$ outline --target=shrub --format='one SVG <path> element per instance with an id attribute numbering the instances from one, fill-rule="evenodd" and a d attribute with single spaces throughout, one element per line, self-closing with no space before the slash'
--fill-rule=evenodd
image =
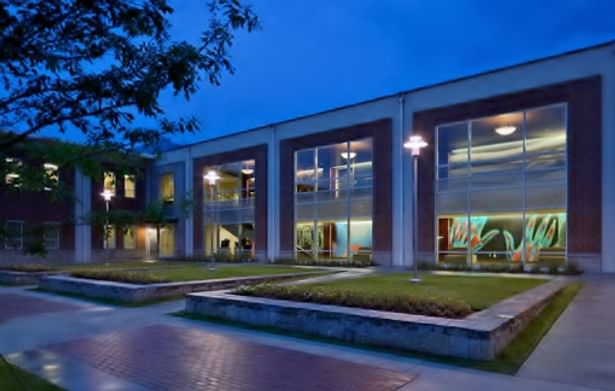
<path id="1" fill-rule="evenodd" d="M 246 296 L 255 296 L 276 299 L 345 306 L 421 315 L 451 318 L 462 318 L 474 312 L 468 304 L 451 301 L 419 298 L 408 295 L 380 295 L 364 292 L 345 290 L 321 290 L 304 286 L 285 286 L 266 284 L 258 284 L 260 285 L 242 286 L 236 289 L 234 293 Z"/>
<path id="2" fill-rule="evenodd" d="M 235 256 L 219 254 L 214 257 L 214 261 L 217 263 L 229 263 L 233 264 L 240 263 L 252 263 L 257 261 L 250 255 L 246 254 Z M 170 262 L 187 262 L 204 263 L 212 261 L 211 257 L 207 256 L 184 256 L 168 259 L 164 259 Z"/>
<path id="3" fill-rule="evenodd" d="M 137 284 L 149 284 L 170 282 L 172 280 L 149 272 L 137 271 L 109 270 L 91 270 L 76 271 L 70 274 L 75 277 L 98 280 L 104 280 Z"/>
<path id="4" fill-rule="evenodd" d="M 274 264 L 285 265 L 318 266 L 327 267 L 368 267 L 374 265 L 372 261 L 368 258 L 361 257 L 357 257 L 349 261 L 347 260 L 315 260 L 311 259 L 279 258 L 273 261 Z"/>
<path id="5" fill-rule="evenodd" d="M 55 270 L 55 269 L 49 266 L 41 264 L 9 264 L 5 265 L 0 265 L 0 270 L 10 271 L 23 272 L 51 272 Z"/>

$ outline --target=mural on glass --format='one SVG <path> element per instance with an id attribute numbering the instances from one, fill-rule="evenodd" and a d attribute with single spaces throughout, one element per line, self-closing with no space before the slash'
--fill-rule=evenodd
<path id="1" fill-rule="evenodd" d="M 343 261 L 371 260 L 372 250 L 372 142 L 371 138 L 356 140 L 297 151 L 295 155 L 295 232 L 296 254 L 297 258 L 307 258 L 316 260 Z"/>
<path id="2" fill-rule="evenodd" d="M 213 187 L 204 179 L 204 197 L 203 220 L 205 224 L 204 234 L 205 254 L 209 256 L 212 252 L 212 238 L 214 255 L 224 258 L 253 258 L 255 254 L 255 231 L 254 210 L 255 188 L 255 160 L 245 160 L 205 168 L 204 173 L 211 171 L 217 172 L 219 178 Z"/>
<path id="3" fill-rule="evenodd" d="M 437 126 L 437 200 L 436 205 L 438 262 L 469 263 L 484 262 L 560 264 L 565 262 L 566 244 L 566 105 L 560 104 L 445 125 Z"/>

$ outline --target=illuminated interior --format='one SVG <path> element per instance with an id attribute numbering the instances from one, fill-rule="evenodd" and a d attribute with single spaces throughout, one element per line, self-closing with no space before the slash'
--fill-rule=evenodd
<path id="1" fill-rule="evenodd" d="M 539 264 L 549 266 L 565 264 L 567 227 L 566 210 L 566 105 L 560 104 L 444 125 L 437 126 L 437 161 L 436 244 L 438 261 L 448 263 L 498 263 Z"/>
<path id="2" fill-rule="evenodd" d="M 351 261 L 361 259 L 372 259 L 372 138 L 351 141 L 301 150 L 295 152 L 295 231 L 296 257 L 327 261 Z"/>
<path id="3" fill-rule="evenodd" d="M 255 226 L 254 213 L 255 185 L 255 160 L 245 160 L 205 168 L 204 173 L 214 171 L 219 177 L 214 186 L 204 180 L 204 200 L 205 204 L 204 213 L 205 228 L 204 232 L 205 254 L 209 255 L 214 254 L 221 257 L 236 258 L 253 258 L 255 254 Z"/>

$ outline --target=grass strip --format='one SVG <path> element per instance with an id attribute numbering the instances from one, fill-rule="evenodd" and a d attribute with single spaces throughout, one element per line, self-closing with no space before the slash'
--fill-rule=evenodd
<path id="1" fill-rule="evenodd" d="M 0 390 L 7 391 L 61 391 L 63 389 L 51 383 L 20 368 L 5 361 L 3 357 L 0 361 Z"/>

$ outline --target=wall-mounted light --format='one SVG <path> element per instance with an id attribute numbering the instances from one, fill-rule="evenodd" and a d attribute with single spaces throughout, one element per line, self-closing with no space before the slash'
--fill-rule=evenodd
<path id="1" fill-rule="evenodd" d="M 509 125 L 504 125 L 506 126 L 502 126 L 495 128 L 495 131 L 498 135 L 505 136 L 513 134 L 517 129 L 515 126 Z"/>

